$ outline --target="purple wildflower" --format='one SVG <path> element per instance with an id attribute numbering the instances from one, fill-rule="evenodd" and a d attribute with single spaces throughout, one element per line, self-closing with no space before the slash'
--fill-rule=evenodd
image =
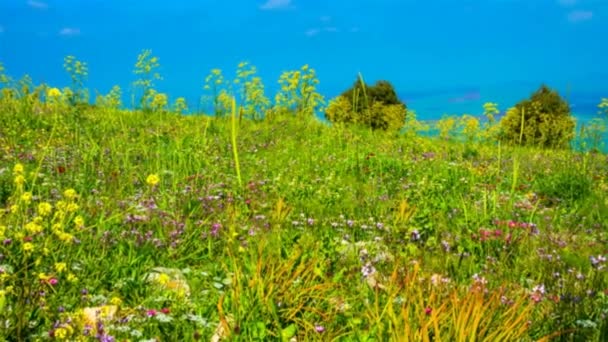
<path id="1" fill-rule="evenodd" d="M 413 241 L 418 241 L 420 238 L 420 234 L 418 230 L 413 230 L 410 235 L 410 239 Z"/>

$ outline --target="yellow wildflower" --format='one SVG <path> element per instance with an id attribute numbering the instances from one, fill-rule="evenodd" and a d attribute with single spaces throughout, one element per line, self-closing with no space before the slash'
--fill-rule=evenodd
<path id="1" fill-rule="evenodd" d="M 157 278 L 156 280 L 159 284 L 164 285 L 165 285 L 171 280 L 169 276 L 168 275 L 164 273 L 160 273 Z"/>
<path id="2" fill-rule="evenodd" d="M 61 221 L 65 218 L 66 214 L 66 212 L 62 210 L 58 210 L 60 211 L 55 212 L 55 214 L 53 218 L 54 221 L 58 221 L 57 220 Z"/>
<path id="3" fill-rule="evenodd" d="M 80 206 L 75 203 L 69 203 L 66 208 L 67 212 L 74 212 L 78 210 Z"/>
<path id="4" fill-rule="evenodd" d="M 68 334 L 68 332 L 65 328 L 61 327 L 58 328 L 54 330 L 54 337 L 59 340 L 66 339 Z"/>
<path id="5" fill-rule="evenodd" d="M 16 205 L 12 205 L 10 208 L 11 213 L 15 213 L 19 210 L 19 206 L 15 204 Z"/>
<path id="6" fill-rule="evenodd" d="M 33 222 L 32 222 L 25 224 L 25 229 L 31 234 L 37 234 L 41 232 L 42 232 L 43 228 L 42 226 Z"/>
<path id="7" fill-rule="evenodd" d="M 111 297 L 110 304 L 117 306 L 120 306 L 122 304 L 122 300 L 118 297 L 113 297 L 112 299 Z"/>
<path id="8" fill-rule="evenodd" d="M 66 278 L 68 282 L 73 283 L 78 281 L 78 279 L 74 274 L 70 273 L 69 273 Z"/>
<path id="9" fill-rule="evenodd" d="M 61 273 L 67 269 L 67 264 L 63 262 L 58 262 L 60 263 L 55 263 L 54 267 L 57 272 L 60 273 Z"/>
<path id="10" fill-rule="evenodd" d="M 150 186 L 154 186 L 158 184 L 160 180 L 159 176 L 156 174 L 151 174 L 147 177 L 146 181 Z"/>
<path id="11" fill-rule="evenodd" d="M 23 175 L 17 175 L 16 177 L 15 175 L 14 183 L 19 186 L 24 184 L 25 183 L 25 179 Z"/>
<path id="12" fill-rule="evenodd" d="M 74 237 L 73 236 L 73 235 L 68 233 L 62 232 L 60 232 L 59 235 L 59 239 L 64 242 L 73 242 Z"/>
<path id="13" fill-rule="evenodd" d="M 38 204 L 38 214 L 43 217 L 47 216 L 51 213 L 52 209 L 52 205 L 46 202 L 45 202 Z"/>
<path id="14" fill-rule="evenodd" d="M 52 277 L 48 275 L 47 275 L 44 273 L 39 273 L 38 278 L 40 279 L 38 280 L 46 281 L 50 279 Z"/>
<path id="15" fill-rule="evenodd" d="M 31 192 L 26 192 L 21 195 L 21 201 L 22 201 L 27 204 L 29 204 L 31 202 L 32 198 L 33 197 Z"/>
<path id="16" fill-rule="evenodd" d="M 0 225 L 0 239 L 5 237 L 4 236 L 4 235 L 6 231 L 6 226 Z"/>
<path id="17" fill-rule="evenodd" d="M 75 190 L 70 188 L 71 189 L 66 189 L 63 194 L 66 199 L 71 200 L 75 199 L 77 196 L 77 194 Z"/>
<path id="18" fill-rule="evenodd" d="M 34 250 L 34 245 L 31 243 L 29 242 L 27 242 L 22 245 L 23 252 L 30 252 Z"/>
<path id="19" fill-rule="evenodd" d="M 57 88 L 50 88 L 47 92 L 47 97 L 53 98 L 60 97 L 61 95 L 61 91 Z"/>
<path id="20" fill-rule="evenodd" d="M 76 226 L 76 227 L 80 228 L 84 226 L 84 219 L 79 215 L 74 218 L 74 223 Z"/>
<path id="21" fill-rule="evenodd" d="M 59 210 L 65 210 L 65 209 L 67 205 L 68 204 L 64 201 L 58 201 L 56 204 L 56 208 Z"/>
<path id="22" fill-rule="evenodd" d="M 18 163 L 14 166 L 13 171 L 14 175 L 19 175 L 23 174 L 24 170 L 24 168 L 22 164 Z"/>

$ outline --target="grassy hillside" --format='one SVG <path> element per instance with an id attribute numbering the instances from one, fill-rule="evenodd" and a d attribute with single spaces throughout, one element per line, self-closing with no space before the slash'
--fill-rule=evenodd
<path id="1" fill-rule="evenodd" d="M 8 323 L 0 328 L 2 340 L 24 339 L 206 341 L 228 337 L 233 340 L 340 341 L 428 340 L 459 341 L 537 340 L 551 336 L 570 341 L 608 339 L 608 277 L 606 271 L 608 212 L 608 160 L 606 155 L 530 149 L 378 132 L 326 125 L 312 119 L 279 115 L 261 122 L 98 108 L 84 109 L 4 98 L 0 106 L 0 238 L 0 321 Z"/>

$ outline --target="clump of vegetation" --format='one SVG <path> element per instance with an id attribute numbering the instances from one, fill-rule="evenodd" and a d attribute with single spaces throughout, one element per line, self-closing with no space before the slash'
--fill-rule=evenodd
<path id="1" fill-rule="evenodd" d="M 270 340 L 297 341 L 471 340 L 608 341 L 608 232 L 608 168 L 604 154 L 485 143 L 494 138 L 496 103 L 484 106 L 487 123 L 474 116 L 450 117 L 439 123 L 441 137 L 422 137 L 416 132 L 426 128 L 408 113 L 405 134 L 378 134 L 365 125 L 326 125 L 312 118 L 322 101 L 315 74 L 308 66 L 282 74 L 274 103 L 264 96 L 263 85 L 250 63 L 239 64 L 235 81 L 230 81 L 214 68 L 206 81 L 212 97 L 209 115 L 178 115 L 188 108 L 182 97 L 173 101 L 153 88 L 158 61 L 144 52 L 137 61 L 140 109 L 124 110 L 119 86 L 96 98 L 95 106 L 81 106 L 73 95 L 86 93 L 79 75 L 70 89 L 46 84 L 34 85 L 29 76 L 15 81 L 0 69 L 0 230 L 0 341 L 160 340 L 175 341 Z M 384 99 L 370 104 L 339 98 L 344 107 L 373 109 L 395 99 L 391 90 L 380 96 L 372 91 L 361 98 Z"/>
<path id="2" fill-rule="evenodd" d="M 356 124 L 382 130 L 389 131 L 400 130 L 405 124 L 407 108 L 405 104 L 399 100 L 393 86 L 387 81 L 382 80 L 371 86 L 364 83 L 361 78 L 354 83 L 352 87 L 330 102 L 325 112 L 325 117 L 331 122 L 335 123 Z"/>
<path id="3" fill-rule="evenodd" d="M 529 99 L 523 100 L 510 109 L 500 123 L 502 131 L 502 139 L 506 142 L 531 146 L 538 146 L 548 148 L 568 148 L 575 135 L 575 122 L 571 114 L 569 106 L 566 100 L 561 97 L 558 92 L 543 84 Z"/>

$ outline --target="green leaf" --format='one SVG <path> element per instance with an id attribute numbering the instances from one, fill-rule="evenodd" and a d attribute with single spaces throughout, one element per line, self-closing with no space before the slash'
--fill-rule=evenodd
<path id="1" fill-rule="evenodd" d="M 283 341 L 287 341 L 296 335 L 297 330 L 297 326 L 294 324 L 290 324 L 290 325 L 283 329 L 281 333 Z"/>

